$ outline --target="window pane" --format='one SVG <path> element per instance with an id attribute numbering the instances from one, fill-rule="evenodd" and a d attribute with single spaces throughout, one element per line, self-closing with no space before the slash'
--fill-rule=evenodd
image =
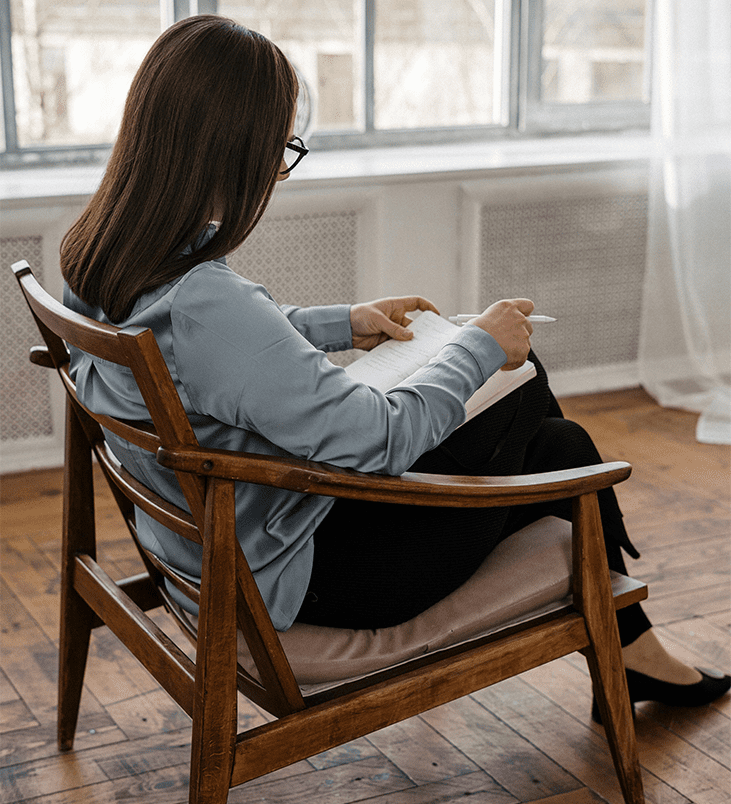
<path id="1" fill-rule="evenodd" d="M 564 103 L 584 103 L 594 101 L 625 100 L 643 100 L 645 0 L 544 0 L 544 18 L 542 86 L 543 100 Z"/>
<path id="2" fill-rule="evenodd" d="M 494 0 L 377 0 L 375 44 L 375 128 L 412 128 L 438 126 L 484 125 L 493 123 L 493 76 Z"/>
<path id="3" fill-rule="evenodd" d="M 116 136 L 126 95 L 133 77 L 151 44 L 160 33 L 160 12 L 157 0 L 11 0 L 13 64 L 19 145 L 24 148 L 41 145 L 92 144 L 111 142 Z"/>
<path id="4" fill-rule="evenodd" d="M 317 130 L 349 130 L 362 127 L 362 59 L 359 51 L 361 0 L 219 0 L 218 12 L 268 37 L 280 47 L 304 78 L 312 96 L 312 114 L 311 127 Z"/>

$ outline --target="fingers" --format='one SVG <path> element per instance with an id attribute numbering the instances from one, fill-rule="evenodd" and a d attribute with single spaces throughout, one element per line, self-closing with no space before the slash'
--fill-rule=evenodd
<path id="1" fill-rule="evenodd" d="M 368 350 L 390 338 L 397 340 L 410 340 L 413 336 L 412 330 L 405 329 L 413 320 L 406 313 L 414 311 L 430 311 L 438 314 L 438 310 L 433 303 L 421 296 L 409 296 L 405 297 L 389 297 L 366 303 L 351 305 L 351 324 L 354 347 Z"/>
<path id="2" fill-rule="evenodd" d="M 503 369 L 510 370 L 520 367 L 527 359 L 530 348 L 530 336 L 533 331 L 532 323 L 526 319 L 535 307 L 530 299 L 510 299 L 497 302 L 489 307 L 476 319 L 472 322 L 486 331 L 494 338 L 505 353 L 507 359 Z"/>
<path id="3" fill-rule="evenodd" d="M 410 311 L 416 310 L 425 311 L 430 311 L 439 314 L 439 310 L 437 308 L 431 301 L 419 296 L 407 297 L 408 304 L 405 308 Z M 413 304 L 415 306 L 409 306 Z"/>
<path id="4" fill-rule="evenodd" d="M 400 323 L 390 318 L 386 314 L 379 312 L 377 321 L 379 330 L 389 337 L 398 340 L 407 340 L 413 338 L 413 332 L 405 327 L 412 321 L 407 317 L 399 315 Z"/>
<path id="5" fill-rule="evenodd" d="M 407 297 L 392 297 L 381 299 L 372 303 L 380 313 L 377 320 L 380 330 L 391 338 L 399 340 L 409 340 L 414 334 L 406 328 L 413 320 L 405 313 L 415 311 L 429 311 L 439 314 L 438 310 L 432 302 L 420 296 L 409 296 Z"/>
<path id="6" fill-rule="evenodd" d="M 406 297 L 389 297 L 373 302 L 387 315 L 395 319 L 400 319 L 410 323 L 411 319 L 406 316 L 406 312 L 419 311 L 429 311 L 439 314 L 438 308 L 432 302 L 425 298 L 420 296 L 408 296 Z"/>
<path id="7" fill-rule="evenodd" d="M 523 315 L 527 316 L 531 314 L 535 307 L 534 303 L 528 299 L 514 299 L 506 301 L 512 302 Z"/>

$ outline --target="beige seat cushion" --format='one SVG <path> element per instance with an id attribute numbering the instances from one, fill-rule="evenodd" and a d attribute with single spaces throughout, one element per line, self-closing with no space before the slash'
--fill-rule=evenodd
<path id="1" fill-rule="evenodd" d="M 357 630 L 333 628 L 296 623 L 279 637 L 298 681 L 308 692 L 372 672 L 493 631 L 534 611 L 541 611 L 565 599 L 571 589 L 571 525 L 551 516 L 534 523 L 503 541 L 486 559 L 474 575 L 463 585 L 447 597 L 411 620 L 396 626 L 375 630 Z M 250 675 L 259 677 L 243 637 L 239 634 L 239 662 Z"/>

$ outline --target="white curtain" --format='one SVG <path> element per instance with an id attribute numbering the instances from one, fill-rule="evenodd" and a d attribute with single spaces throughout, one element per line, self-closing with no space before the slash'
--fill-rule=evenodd
<path id="1" fill-rule="evenodd" d="M 731 444 L 731 2 L 727 0 L 655 0 L 653 33 L 654 59 L 653 86 L 653 163 L 651 173 L 648 250 L 639 353 L 640 380 L 644 386 L 662 405 L 700 411 L 696 435 L 699 441 Z"/>

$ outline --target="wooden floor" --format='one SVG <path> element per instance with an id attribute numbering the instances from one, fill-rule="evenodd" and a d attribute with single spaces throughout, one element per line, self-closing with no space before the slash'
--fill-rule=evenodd
<path id="1" fill-rule="evenodd" d="M 60 473 L 53 471 L 2 478 L 2 603 L 0 803 L 32 801 L 39 804 L 128 803 L 165 804 L 187 801 L 187 761 L 190 743 L 189 721 L 105 629 L 94 633 L 75 751 L 60 755 L 54 744 L 60 506 Z M 381 804 L 423 804 L 435 802 L 580 804 L 621 801 L 602 729 L 590 722 L 591 691 L 584 659 L 572 656 L 231 791 L 228 801 L 277 804 L 344 804 L 365 801 Z M 631 570 L 651 585 L 646 609 L 661 633 L 680 656 L 692 662 L 724 669 L 731 667 L 729 647 L 729 449 L 694 442 L 695 415 L 660 409 L 639 389 L 563 400 L 565 412 L 589 428 L 606 459 L 626 459 L 634 464 L 633 478 L 617 489 L 634 539 L 643 556 Z M 637 731 L 648 801 L 663 804 L 728 804 L 731 800 L 731 697 L 694 711 L 647 704 L 638 706 Z M 139 564 L 106 499 L 101 500 L 98 513 L 104 535 L 101 554 L 117 577 L 137 571 Z M 241 723 L 260 721 L 263 714 L 241 698 Z"/>

